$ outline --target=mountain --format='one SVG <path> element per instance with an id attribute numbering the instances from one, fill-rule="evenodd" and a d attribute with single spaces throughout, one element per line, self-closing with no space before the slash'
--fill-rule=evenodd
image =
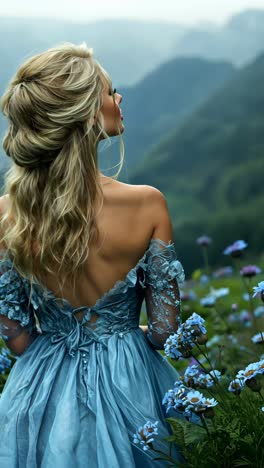
<path id="1" fill-rule="evenodd" d="M 243 66 L 255 58 L 260 53 L 264 50 L 264 9 L 260 10 L 246 10 L 240 13 L 233 15 L 224 25 L 219 27 L 212 25 L 208 27 L 203 25 L 187 30 L 181 39 L 175 43 L 175 56 L 197 56 L 215 60 L 226 60 L 231 62 L 238 66 Z"/>
<path id="2" fill-rule="evenodd" d="M 161 65 L 133 87 L 121 89 L 119 90 L 123 98 L 121 105 L 124 117 L 125 130 L 123 134 L 126 152 L 126 159 L 127 167 L 134 167 L 143 157 L 146 152 L 160 140 L 161 136 L 176 128 L 207 98 L 218 88 L 233 76 L 235 69 L 230 63 L 204 60 L 199 58 L 177 58 L 169 61 Z"/>
<path id="3" fill-rule="evenodd" d="M 162 191 L 167 198 L 173 221 L 178 248 L 186 260 L 186 267 L 191 271 L 198 263 L 199 253 L 194 239 L 205 232 L 213 237 L 214 243 L 211 249 L 214 264 L 223 262 L 222 251 L 225 246 L 237 239 L 244 239 L 249 242 L 251 251 L 256 254 L 263 249 L 264 223 L 263 214 L 264 195 L 263 186 L 264 122 L 263 110 L 264 106 L 263 84 L 264 80 L 264 53 L 252 63 L 235 73 L 229 82 L 215 93 L 175 131 L 162 140 L 143 160 L 130 178 L 130 183 L 153 185 Z"/>

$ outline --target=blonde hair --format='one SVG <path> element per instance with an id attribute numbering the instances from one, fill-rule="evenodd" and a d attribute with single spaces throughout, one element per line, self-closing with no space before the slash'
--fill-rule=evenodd
<path id="1" fill-rule="evenodd" d="M 59 267 L 56 274 L 61 289 L 68 278 L 72 282 L 75 295 L 76 280 L 89 254 L 89 241 L 100 239 L 96 218 L 96 203 L 103 207 L 103 194 L 100 181 L 97 147 L 100 137 L 110 138 L 104 129 L 104 120 L 100 109 L 102 105 L 103 76 L 112 89 L 110 77 L 103 68 L 93 57 L 93 49 L 83 44 L 62 43 L 30 58 L 20 66 L 1 99 L 2 112 L 9 119 L 9 128 L 3 139 L 3 149 L 14 162 L 4 177 L 4 193 L 9 195 L 8 207 L 0 222 L 2 240 L 7 248 L 6 253 L 21 276 L 30 280 L 31 290 L 33 281 L 38 282 L 37 272 L 55 274 L 55 265 Z M 112 178 L 117 178 L 122 168 L 124 159 L 124 145 L 120 131 L 120 168 Z M 34 256 L 32 248 L 35 242 L 40 245 Z M 93 116 L 97 116 L 96 124 Z"/>

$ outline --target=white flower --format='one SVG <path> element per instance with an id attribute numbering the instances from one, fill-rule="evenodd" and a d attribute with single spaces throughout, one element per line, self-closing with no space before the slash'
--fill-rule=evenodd
<path id="1" fill-rule="evenodd" d="M 213 398 L 210 399 L 205 397 L 204 396 L 203 403 L 206 407 L 212 407 L 217 405 L 219 403 Z"/>
<path id="2" fill-rule="evenodd" d="M 210 290 L 210 296 L 212 296 L 216 299 L 220 298 L 229 294 L 230 290 L 229 288 L 223 288 L 215 289 L 211 287 Z"/>
<path id="3" fill-rule="evenodd" d="M 198 406 L 201 402 L 202 404 L 203 396 L 199 391 L 189 391 L 184 399 L 184 404 L 187 405 L 189 404 L 193 406 Z"/>
<path id="4" fill-rule="evenodd" d="M 264 331 L 262 332 L 261 332 L 257 334 L 254 335 L 251 339 L 252 342 L 256 344 L 257 343 L 264 343 Z"/>
<path id="5" fill-rule="evenodd" d="M 257 363 L 252 363 L 247 366 L 244 370 L 240 370 L 237 374 L 236 378 L 244 380 L 244 381 L 249 380 L 254 377 L 259 373 L 259 362 L 255 362 Z"/>
<path id="6" fill-rule="evenodd" d="M 229 391 L 234 393 L 239 394 L 244 387 L 245 383 L 244 379 L 241 379 L 237 378 L 233 380 L 232 380 L 229 385 L 228 390 Z"/>
<path id="7" fill-rule="evenodd" d="M 220 380 L 221 376 L 221 372 L 217 370 L 213 370 L 209 372 L 209 375 L 213 378 L 219 380 Z"/>
<path id="8" fill-rule="evenodd" d="M 257 286 L 253 287 L 254 293 L 252 297 L 261 296 L 262 293 L 264 293 L 264 281 L 260 281 L 262 282 L 259 282 Z"/>

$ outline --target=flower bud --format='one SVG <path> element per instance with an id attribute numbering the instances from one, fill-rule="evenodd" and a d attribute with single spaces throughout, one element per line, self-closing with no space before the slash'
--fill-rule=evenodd
<path id="1" fill-rule="evenodd" d="M 259 392 L 261 390 L 262 386 L 260 382 L 258 382 L 254 377 L 250 379 L 247 379 L 245 382 L 245 384 L 254 392 Z"/>
<path id="2" fill-rule="evenodd" d="M 208 340 L 208 338 L 206 334 L 202 334 L 197 338 L 196 342 L 201 345 L 204 345 Z"/>
<path id="3" fill-rule="evenodd" d="M 210 419 L 211 419 L 215 416 L 214 409 L 209 407 L 204 411 L 204 417 Z"/>

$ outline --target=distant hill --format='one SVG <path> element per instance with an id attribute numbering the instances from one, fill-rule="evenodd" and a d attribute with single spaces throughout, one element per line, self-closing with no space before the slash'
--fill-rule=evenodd
<path id="1" fill-rule="evenodd" d="M 232 16 L 223 26 L 217 27 L 212 24 L 211 27 L 201 25 L 186 31 L 185 35 L 175 44 L 175 56 L 196 56 L 216 60 L 226 60 L 231 62 L 238 66 L 242 66 L 253 60 L 256 56 L 264 50 L 264 9 L 246 10 Z"/>
<path id="2" fill-rule="evenodd" d="M 251 244 L 250 249 L 256 253 L 263 248 L 264 224 L 263 212 L 264 200 L 263 180 L 264 130 L 264 95 L 263 91 L 264 75 L 264 55 L 260 55 L 253 63 L 236 72 L 232 79 L 184 122 L 182 126 L 159 143 L 145 158 L 130 178 L 130 183 L 152 185 L 160 189 L 167 197 L 175 228 L 175 236 L 178 247 L 185 257 L 188 268 L 193 268 L 197 260 L 198 251 L 195 245 L 195 237 L 206 232 L 214 238 L 214 245 L 211 250 L 215 263 L 223 261 L 221 254 L 223 245 L 244 237 Z"/>
<path id="3" fill-rule="evenodd" d="M 169 61 L 150 73 L 134 87 L 120 89 L 123 99 L 121 106 L 123 112 L 125 129 L 123 136 L 125 142 L 127 167 L 134 167 L 143 158 L 145 153 L 160 140 L 161 136 L 174 129 L 219 87 L 233 76 L 235 69 L 230 63 L 204 60 L 199 58 L 177 58 Z"/>

